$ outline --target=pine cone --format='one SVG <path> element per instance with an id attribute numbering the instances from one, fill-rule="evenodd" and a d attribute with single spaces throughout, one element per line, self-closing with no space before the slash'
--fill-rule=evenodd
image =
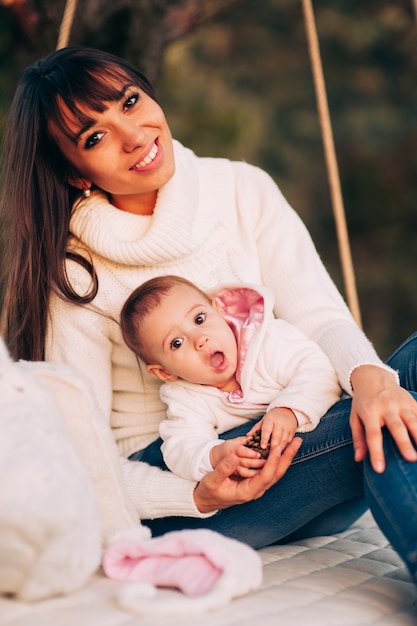
<path id="1" fill-rule="evenodd" d="M 255 450 L 260 453 L 262 459 L 268 458 L 270 448 L 269 443 L 266 449 L 260 447 L 261 436 L 261 432 L 259 431 L 252 436 L 247 439 L 245 446 L 251 449 Z"/>

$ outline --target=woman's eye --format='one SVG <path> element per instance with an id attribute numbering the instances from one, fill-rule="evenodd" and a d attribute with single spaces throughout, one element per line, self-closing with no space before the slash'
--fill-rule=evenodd
<path id="1" fill-rule="evenodd" d="M 88 149 L 93 147 L 99 143 L 104 135 L 104 133 L 102 132 L 95 132 L 86 139 L 85 144 L 85 148 Z"/>
<path id="2" fill-rule="evenodd" d="M 183 339 L 179 338 L 176 338 L 171 341 L 170 346 L 172 350 L 177 350 L 181 347 L 183 343 Z"/>
<path id="3" fill-rule="evenodd" d="M 200 313 L 195 317 L 194 322 L 197 325 L 199 325 L 203 324 L 206 318 L 206 314 L 204 313 Z"/>
<path id="4" fill-rule="evenodd" d="M 131 95 L 125 100 L 123 107 L 126 109 L 132 108 L 138 101 L 139 99 L 139 93 L 135 93 Z"/>

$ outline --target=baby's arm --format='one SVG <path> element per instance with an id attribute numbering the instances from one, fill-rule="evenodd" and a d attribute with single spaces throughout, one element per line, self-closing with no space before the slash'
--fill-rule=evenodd
<path id="1" fill-rule="evenodd" d="M 212 405 L 211 396 L 206 397 L 197 386 L 177 381 L 162 385 L 160 391 L 161 398 L 167 406 L 167 419 L 161 421 L 159 428 L 160 435 L 163 440 L 161 448 L 166 464 L 171 471 L 185 478 L 199 481 L 205 473 L 214 469 L 225 456 L 232 453 L 239 457 L 239 469 L 238 474 L 242 477 L 248 477 L 253 475 L 254 471 L 263 467 L 264 462 L 259 463 L 260 457 L 259 453 L 248 450 L 245 446 L 246 436 L 236 438 L 232 440 L 224 441 L 218 439 L 218 413 Z M 236 419 L 236 426 L 247 420 Z M 221 413 L 222 400 L 219 408 Z M 251 472 L 245 471 L 251 468 Z"/>
<path id="2" fill-rule="evenodd" d="M 327 411 L 341 397 L 341 389 L 333 366 L 329 359 L 316 343 L 310 340 L 297 328 L 280 319 L 271 320 L 263 345 L 264 349 L 258 360 L 258 367 L 269 382 L 272 390 L 276 385 L 276 395 L 269 405 L 267 411 L 277 408 L 285 407 L 292 410 L 297 420 L 297 432 L 306 432 L 314 429 L 318 424 L 321 418 Z"/>

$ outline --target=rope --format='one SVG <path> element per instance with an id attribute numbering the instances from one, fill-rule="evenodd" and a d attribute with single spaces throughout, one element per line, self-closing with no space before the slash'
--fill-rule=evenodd
<path id="1" fill-rule="evenodd" d="M 346 294 L 348 304 L 353 316 L 358 324 L 361 325 L 361 318 L 356 289 L 355 279 L 350 248 L 338 169 L 329 112 L 318 39 L 313 8 L 311 0 L 302 0 L 307 37 L 318 108 L 331 196 L 336 228 Z"/>
<path id="2" fill-rule="evenodd" d="M 67 46 L 68 44 L 71 29 L 77 3 L 77 0 L 66 0 L 66 3 L 63 18 L 62 20 L 56 49 L 58 50 Z"/>

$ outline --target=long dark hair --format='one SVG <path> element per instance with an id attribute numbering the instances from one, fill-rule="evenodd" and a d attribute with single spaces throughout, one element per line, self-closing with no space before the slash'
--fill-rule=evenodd
<path id="1" fill-rule="evenodd" d="M 71 47 L 55 51 L 26 70 L 19 83 L 9 113 L 3 141 L 2 158 L 2 193 L 0 201 L 1 265 L 1 291 L 3 298 L 2 332 L 13 357 L 28 360 L 43 360 L 49 298 L 52 289 L 65 299 L 80 304 L 91 302 L 97 293 L 98 285 L 94 269 L 88 258 L 66 252 L 71 209 L 80 191 L 70 186 L 68 181 L 80 176 L 61 152 L 50 131 L 51 121 L 70 137 L 62 110 L 62 102 L 82 122 L 88 121 L 81 109 L 89 108 L 101 112 L 105 110 L 106 103 L 120 99 L 120 86 L 128 80 L 156 100 L 152 86 L 143 74 L 127 62 L 106 52 L 82 47 Z M 75 292 L 66 274 L 65 263 L 69 256 L 78 262 L 90 273 L 92 279 L 90 293 L 80 295 Z"/>

